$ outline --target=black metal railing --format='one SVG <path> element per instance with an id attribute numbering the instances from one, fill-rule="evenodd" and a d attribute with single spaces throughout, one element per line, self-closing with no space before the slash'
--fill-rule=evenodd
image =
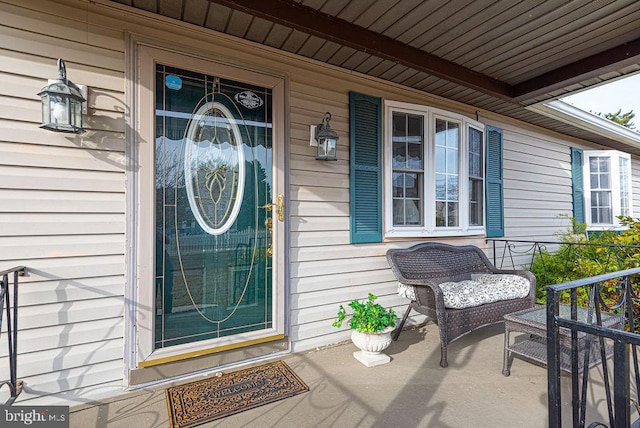
<path id="1" fill-rule="evenodd" d="M 556 283 L 555 278 L 559 276 L 569 279 L 580 279 L 587 276 L 576 275 L 577 260 L 583 262 L 586 258 L 597 262 L 602 268 L 602 272 L 613 272 L 623 270 L 631 266 L 630 260 L 637 260 L 637 254 L 640 254 L 640 245 L 611 244 L 583 242 L 538 241 L 528 240 L 493 239 L 487 239 L 489 258 L 493 260 L 494 265 L 501 269 L 520 269 L 533 270 L 535 262 L 537 268 L 535 272 L 539 285 L 550 285 Z M 557 265 L 560 260 L 561 266 Z"/>
<path id="2" fill-rule="evenodd" d="M 573 427 L 583 428 L 587 423 L 588 393 L 596 390 L 590 382 L 590 362 L 597 360 L 602 370 L 602 382 L 608 422 L 596 421 L 589 423 L 588 427 L 628 428 L 631 424 L 630 403 L 638 403 L 640 396 L 640 375 L 638 371 L 637 347 L 640 343 L 640 336 L 637 332 L 637 315 L 633 305 L 638 298 L 631 285 L 631 277 L 640 274 L 640 268 L 634 268 L 546 287 L 547 329 L 548 413 L 549 428 L 558 428 L 562 426 L 561 369 L 561 355 L 568 352 L 566 341 L 560 339 L 570 337 L 571 386 L 572 407 L 571 414 Z M 602 325 L 603 312 L 618 314 L 622 318 L 618 328 L 609 328 Z M 615 303 L 607 305 L 601 297 L 601 290 L 604 284 L 610 289 L 611 284 L 615 285 L 617 296 Z M 580 290 L 586 291 L 589 297 L 586 317 L 578 317 L 578 294 Z M 565 319 L 559 315 L 561 303 L 569 304 L 571 316 Z M 635 392 L 632 397 L 629 378 L 633 375 Z M 591 406 L 595 406 L 601 399 L 592 397 Z M 633 360 L 633 374 L 630 366 L 630 356 Z M 580 363 L 587 369 L 579 370 Z M 612 364 L 607 363 L 612 355 Z"/>
<path id="3" fill-rule="evenodd" d="M 10 390 L 10 397 L 3 405 L 12 405 L 22 390 L 22 381 L 17 379 L 17 342 L 18 320 L 17 312 L 18 310 L 18 277 L 24 275 L 26 270 L 25 266 L 19 266 L 8 270 L 0 271 L 0 330 L 1 330 L 3 319 L 3 315 L 6 313 L 9 368 L 10 379 L 0 383 L 0 388 L 6 384 Z"/>

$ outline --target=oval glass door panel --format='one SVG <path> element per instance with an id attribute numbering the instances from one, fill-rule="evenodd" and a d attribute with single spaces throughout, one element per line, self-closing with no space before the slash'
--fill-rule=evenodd
<path id="1" fill-rule="evenodd" d="M 244 189 L 244 156 L 239 128 L 228 109 L 218 102 L 208 102 L 198 109 L 190 123 L 185 141 L 186 148 L 184 157 L 186 186 L 190 207 L 200 227 L 209 234 L 219 235 L 229 230 L 239 213 Z"/>
<path id="2" fill-rule="evenodd" d="M 247 335 L 267 335 L 273 327 L 274 293 L 272 287 L 272 252 L 271 213 L 267 208 L 272 200 L 272 95 L 270 89 L 210 75 L 158 64 L 156 68 L 155 215 L 156 220 L 155 267 L 154 348 L 158 349 L 198 342 L 204 348 L 214 348 L 219 343 L 242 343 Z"/>

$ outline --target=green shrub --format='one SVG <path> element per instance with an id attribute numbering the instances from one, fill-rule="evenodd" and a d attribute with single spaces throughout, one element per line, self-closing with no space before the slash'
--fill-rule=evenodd
<path id="1" fill-rule="evenodd" d="M 562 283 L 640 266 L 640 247 L 627 247 L 631 245 L 640 245 L 640 219 L 634 219 L 630 217 L 619 217 L 620 222 L 628 228 L 620 233 L 609 231 L 594 233 L 573 233 L 569 231 L 561 235 L 561 245 L 553 254 L 543 249 L 536 256 L 531 266 L 531 270 L 537 280 L 537 303 L 545 303 L 545 286 Z M 617 300 L 616 280 L 602 284 L 602 296 L 605 303 L 609 306 Z M 582 287 L 577 291 L 578 303 L 585 306 L 588 302 L 588 287 Z M 632 286 L 636 291 L 640 286 L 640 278 L 632 277 Z M 572 231 L 586 230 L 585 225 L 573 223 Z M 568 290 L 561 294 L 562 301 L 567 302 L 570 296 Z"/>

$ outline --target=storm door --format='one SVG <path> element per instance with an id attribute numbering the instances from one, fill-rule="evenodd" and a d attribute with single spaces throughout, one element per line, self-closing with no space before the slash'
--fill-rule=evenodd
<path id="1" fill-rule="evenodd" d="M 153 152 L 154 214 L 154 263 L 151 323 L 147 322 L 152 338 L 151 353 L 164 355 L 189 352 L 199 355 L 203 349 L 217 351 L 256 343 L 282 336 L 282 295 L 274 285 L 274 257 L 278 249 L 274 226 L 282 220 L 283 198 L 275 192 L 273 184 L 274 96 L 270 87 L 243 80 L 239 80 L 206 72 L 191 70 L 154 62 L 155 135 Z"/>

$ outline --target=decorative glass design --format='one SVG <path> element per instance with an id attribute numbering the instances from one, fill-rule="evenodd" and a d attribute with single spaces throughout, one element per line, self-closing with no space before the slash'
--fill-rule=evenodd
<path id="1" fill-rule="evenodd" d="M 209 234 L 218 235 L 227 231 L 236 219 L 240 209 L 244 188 L 244 153 L 241 146 L 240 131 L 229 110 L 218 102 L 206 102 L 194 115 L 187 132 L 185 154 L 184 158 L 186 187 L 190 206 L 200 227 Z"/>

